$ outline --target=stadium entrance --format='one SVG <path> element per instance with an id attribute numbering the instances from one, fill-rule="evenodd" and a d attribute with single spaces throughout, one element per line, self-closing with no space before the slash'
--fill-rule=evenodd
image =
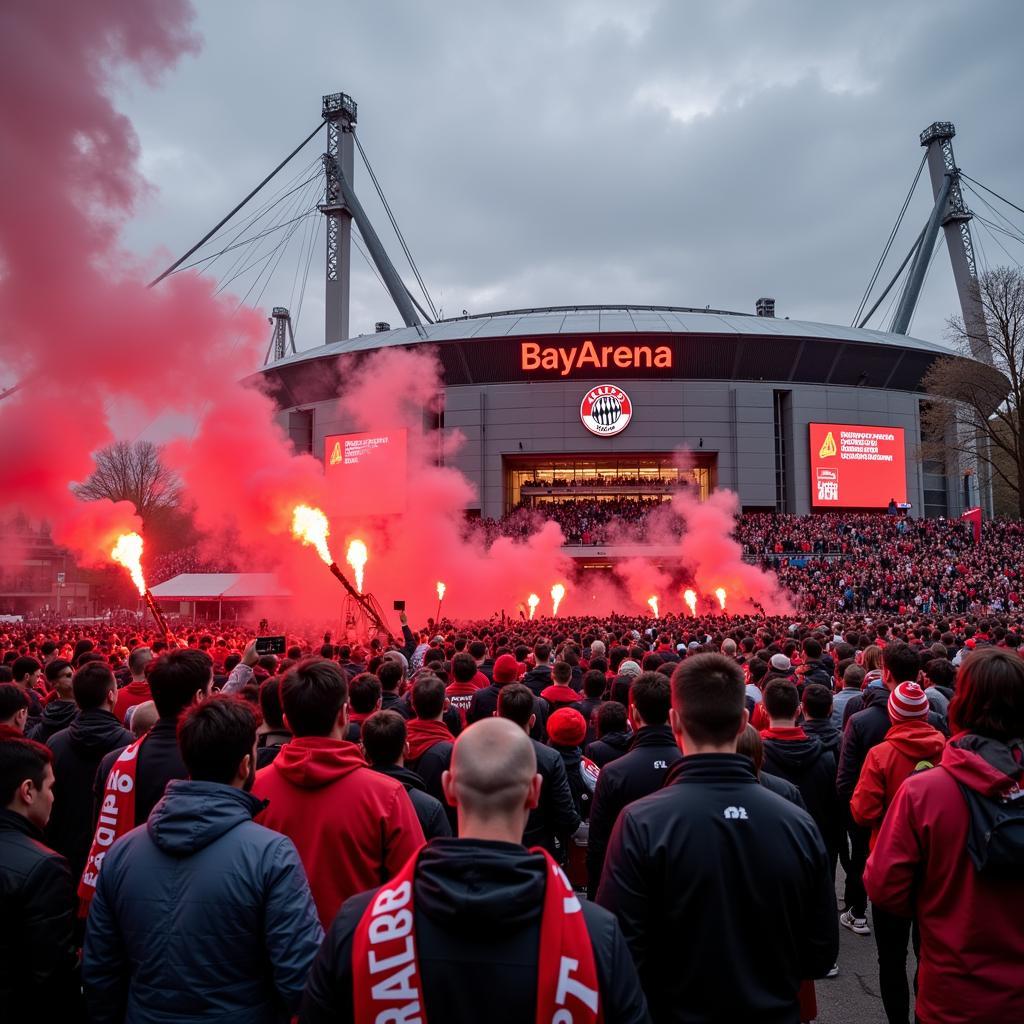
<path id="1" fill-rule="evenodd" d="M 715 485 L 715 455 L 698 456 L 695 468 L 679 470 L 670 454 L 618 454 L 606 456 L 504 456 L 506 510 L 511 511 L 518 507 L 536 507 L 543 512 L 545 504 L 568 501 L 614 501 L 630 499 L 645 503 L 668 500 L 679 486 L 692 487 L 703 501 Z"/>

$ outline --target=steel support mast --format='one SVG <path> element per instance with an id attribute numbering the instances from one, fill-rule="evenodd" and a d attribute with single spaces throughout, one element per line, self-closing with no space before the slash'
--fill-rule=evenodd
<path id="1" fill-rule="evenodd" d="M 349 338 L 351 259 L 351 234 L 352 212 L 343 199 L 339 173 L 351 182 L 354 168 L 354 129 L 357 119 L 357 103 L 344 92 L 322 96 L 322 116 L 327 125 L 327 152 L 324 159 L 326 178 L 325 202 L 318 207 L 327 219 L 326 242 L 325 344 Z"/>

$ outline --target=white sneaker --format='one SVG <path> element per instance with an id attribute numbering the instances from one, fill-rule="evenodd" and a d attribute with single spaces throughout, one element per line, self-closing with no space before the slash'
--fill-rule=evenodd
<path id="1" fill-rule="evenodd" d="M 826 973 L 826 978 L 833 978 L 837 976 L 839 972 L 838 964 L 834 964 L 832 968 Z"/>
<path id="2" fill-rule="evenodd" d="M 842 926 L 860 935 L 867 935 L 871 934 L 866 918 L 858 918 L 854 916 L 852 910 L 848 910 L 840 915 L 839 922 Z"/>

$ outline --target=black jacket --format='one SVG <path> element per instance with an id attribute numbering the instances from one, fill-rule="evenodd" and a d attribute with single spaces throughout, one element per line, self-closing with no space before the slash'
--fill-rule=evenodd
<path id="1" fill-rule="evenodd" d="M 761 1024 L 795 1024 L 799 1020 L 798 990 L 802 980 L 823 977 L 835 962 L 838 949 L 838 921 L 834 888 L 823 843 L 811 816 L 759 784 L 750 759 L 736 754 L 699 754 L 685 757 L 674 766 L 663 789 L 626 807 L 613 831 L 597 901 L 615 913 L 633 954 L 654 1020 L 660 1024 L 732 1024 L 749 1021 Z"/>
<path id="2" fill-rule="evenodd" d="M 784 740 L 772 738 L 766 734 L 763 738 L 763 770 L 788 781 L 798 788 L 806 808 L 816 823 L 829 850 L 837 849 L 840 806 L 835 787 L 836 773 L 836 760 L 816 736 L 808 735 L 804 739 Z"/>
<path id="3" fill-rule="evenodd" d="M 257 737 L 257 771 L 273 762 L 283 745 L 292 740 L 292 734 L 286 730 L 271 730 Z"/>
<path id="4" fill-rule="evenodd" d="M 540 697 L 543 690 L 552 683 L 552 672 L 550 664 L 544 664 L 533 668 L 526 672 L 521 681 L 525 685 L 529 687 L 536 697 Z"/>
<path id="5" fill-rule="evenodd" d="M 597 699 L 584 697 L 579 702 L 579 708 L 587 724 L 587 731 L 583 743 L 584 748 L 596 740 L 597 735 L 596 728 L 596 712 L 603 702 L 598 697 Z"/>
<path id="6" fill-rule="evenodd" d="M 583 757 L 580 747 L 569 748 L 558 746 L 553 748 L 561 755 L 566 772 L 575 808 L 582 820 L 588 821 L 593 799 L 595 785 L 590 775 L 583 770 Z"/>
<path id="7" fill-rule="evenodd" d="M 545 881 L 545 861 L 516 845 L 494 841 L 441 839 L 431 842 L 420 856 L 414 888 L 415 936 L 423 988 L 425 1020 L 454 1022 L 499 1021 L 503 1024 L 533 1024 L 536 1018 L 537 959 L 541 910 Z M 352 942 L 354 930 L 376 890 L 346 900 L 329 931 L 311 971 L 299 1018 L 301 1024 L 342 1024 L 353 1021 Z M 592 941 L 605 1021 L 617 1024 L 640 1024 L 649 1020 L 635 970 L 615 919 L 601 908 L 581 900 L 583 915 Z"/>
<path id="8" fill-rule="evenodd" d="M 632 732 L 613 732 L 605 734 L 602 738 L 594 740 L 584 748 L 586 756 L 601 768 L 628 752 L 633 736 Z"/>
<path id="9" fill-rule="evenodd" d="M 77 1000 L 77 978 L 74 927 L 75 891 L 66 859 L 43 844 L 41 832 L 24 817 L 0 807 L 0 937 L 0 1008 L 5 1021 L 78 1021 L 75 1011 Z"/>
<path id="10" fill-rule="evenodd" d="M 807 718 L 802 722 L 802 727 L 808 736 L 814 736 L 819 739 L 825 751 L 832 753 L 837 763 L 839 759 L 842 736 L 840 729 L 833 724 L 830 718 L 822 719 L 813 719 Z"/>
<path id="11" fill-rule="evenodd" d="M 47 743 L 54 755 L 54 805 L 46 830 L 46 843 L 67 859 L 73 877 L 78 878 L 84 868 L 93 837 L 92 798 L 95 775 L 102 758 L 111 750 L 122 748 L 134 739 L 133 735 L 121 727 L 112 712 L 96 708 L 82 711 L 67 728 L 54 734 Z"/>
<path id="12" fill-rule="evenodd" d="M 891 724 L 887 707 L 889 696 L 888 689 L 869 685 L 861 694 L 863 707 L 847 719 L 844 727 L 839 758 L 836 785 L 839 796 L 847 802 L 851 799 L 869 750 L 883 741 Z M 929 711 L 928 720 L 934 727 L 946 732 L 945 718 Z M 855 697 L 846 708 L 854 703 Z"/>
<path id="13" fill-rule="evenodd" d="M 541 846 L 556 855 L 559 848 L 557 841 L 563 842 L 578 830 L 581 820 L 576 811 L 565 767 L 560 752 L 533 740 L 537 762 L 537 770 L 542 778 L 542 787 L 538 807 L 530 811 L 523 839 L 523 845 L 527 847 Z"/>
<path id="14" fill-rule="evenodd" d="M 412 719 L 415 715 L 410 703 L 398 694 L 390 691 L 383 691 L 381 697 L 381 710 L 395 710 L 407 720 Z"/>
<path id="15" fill-rule="evenodd" d="M 416 773 L 407 768 L 394 765 L 372 765 L 373 770 L 395 779 L 401 783 L 408 794 L 427 841 L 436 838 L 443 838 L 452 836 L 452 828 L 444 805 L 437 799 L 428 793 L 424 784 Z"/>
<path id="16" fill-rule="evenodd" d="M 467 727 L 477 721 L 491 717 L 497 712 L 498 698 L 502 686 L 511 684 L 496 684 L 492 682 L 489 686 L 478 690 L 473 694 L 466 716 Z M 531 732 L 531 738 L 543 743 L 546 739 L 547 702 L 535 695 L 534 704 L 534 713 L 536 717 L 536 722 L 534 728 Z"/>
<path id="17" fill-rule="evenodd" d="M 159 719 L 148 732 L 138 752 L 136 774 L 135 825 L 145 823 L 154 806 L 163 796 L 167 783 L 174 779 L 188 779 L 188 773 L 178 749 L 176 734 L 176 721 L 172 719 Z M 124 748 L 122 747 L 105 756 L 95 777 L 93 795 L 93 820 L 95 824 L 102 801 L 104 785 L 115 760 Z"/>
<path id="18" fill-rule="evenodd" d="M 796 675 L 801 688 L 813 683 L 820 684 L 832 690 L 832 680 L 830 671 L 821 660 L 808 660 L 805 664 L 804 669 Z"/>
<path id="19" fill-rule="evenodd" d="M 77 716 L 79 712 L 78 706 L 74 700 L 66 700 L 56 699 L 51 701 L 44 707 L 39 721 L 30 732 L 26 732 L 29 738 L 41 743 L 46 743 L 57 732 L 68 727 Z"/>
<path id="20" fill-rule="evenodd" d="M 758 776 L 761 785 L 799 807 L 806 810 L 805 804 L 798 788 L 786 779 L 761 771 Z"/>
<path id="21" fill-rule="evenodd" d="M 609 839 L 619 814 L 628 804 L 661 788 L 665 781 L 669 770 L 682 757 L 669 725 L 644 727 L 634 735 L 628 752 L 601 768 L 591 808 L 587 855 L 588 889 L 591 899 L 596 895 Z"/>

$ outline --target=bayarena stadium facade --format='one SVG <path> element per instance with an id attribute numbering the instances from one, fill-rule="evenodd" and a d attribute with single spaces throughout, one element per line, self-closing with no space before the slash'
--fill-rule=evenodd
<path id="1" fill-rule="evenodd" d="M 479 502 L 466 513 L 497 518 L 520 504 L 535 505 L 566 498 L 664 497 L 682 481 L 705 495 L 716 486 L 735 490 L 743 509 L 803 513 L 841 509 L 885 509 L 893 499 L 919 516 L 956 516 L 978 499 L 952 469 L 920 459 L 923 375 L 936 356 L 951 354 L 945 347 L 904 335 L 775 318 L 773 300 L 759 300 L 757 315 L 688 308 L 637 306 L 555 307 L 466 316 L 417 327 L 387 329 L 284 357 L 261 370 L 296 448 L 336 463 L 352 451 L 354 460 L 389 439 L 350 436 L 355 426 L 339 418 L 340 356 L 393 347 L 434 348 L 443 367 L 444 391 L 440 427 L 461 432 L 467 441 L 451 460 L 476 487 Z M 689 451 L 688 469 L 676 468 L 679 449 Z"/>

